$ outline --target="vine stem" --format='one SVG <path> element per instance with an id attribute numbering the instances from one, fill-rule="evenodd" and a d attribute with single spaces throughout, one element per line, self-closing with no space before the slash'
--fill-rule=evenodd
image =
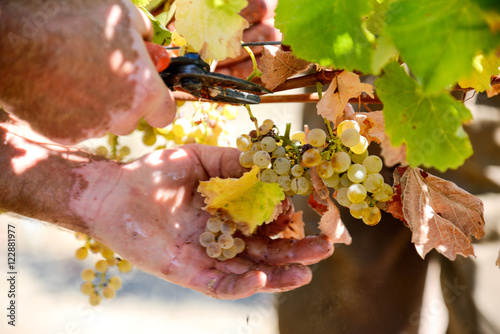
<path id="1" fill-rule="evenodd" d="M 255 56 L 253 52 L 248 46 L 244 46 L 244 49 L 247 51 L 251 58 L 253 66 L 253 70 L 251 74 L 248 76 L 246 80 L 250 81 L 255 77 L 259 77 L 259 79 L 262 75 L 262 73 L 258 68 Z"/>
<path id="2" fill-rule="evenodd" d="M 250 105 L 249 104 L 245 104 L 245 108 L 246 108 L 249 115 L 250 119 L 254 124 L 256 128 L 257 133 L 257 137 L 261 136 L 260 135 L 259 127 L 258 125 L 258 121 L 256 117 L 254 117 L 251 111 Z"/>

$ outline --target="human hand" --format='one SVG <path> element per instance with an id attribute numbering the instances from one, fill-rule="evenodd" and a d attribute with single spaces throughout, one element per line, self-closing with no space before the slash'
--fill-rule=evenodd
<path id="1" fill-rule="evenodd" d="M 118 170 L 106 170 L 98 180 L 90 181 L 87 189 L 74 204 L 75 209 L 82 218 L 87 221 L 91 236 L 107 245 L 140 268 L 164 279 L 218 298 L 232 299 L 247 297 L 256 292 L 270 292 L 291 290 L 310 282 L 311 270 L 303 264 L 315 263 L 331 255 L 333 248 L 328 240 L 319 236 L 307 237 L 301 240 L 281 239 L 273 240 L 264 236 L 253 236 L 244 238 L 247 249 L 231 260 L 221 261 L 208 257 L 204 248 L 198 242 L 199 235 L 205 231 L 206 220 L 211 216 L 203 210 L 205 199 L 197 192 L 198 182 L 213 177 L 240 177 L 244 170 L 238 163 L 239 150 L 199 145 L 187 145 L 177 149 L 156 151 L 134 162 L 120 166 Z M 84 178 L 89 173 L 84 166 L 78 171 Z"/>
<path id="2" fill-rule="evenodd" d="M 8 1 L 0 5 L 0 18 L 3 22 L 0 33 L 0 102 L 6 110 L 29 122 L 33 129 L 46 137 L 64 144 L 73 144 L 87 138 L 98 137 L 110 132 L 120 135 L 129 134 L 135 127 L 142 116 L 154 127 L 164 127 L 174 119 L 176 107 L 172 95 L 160 78 L 146 50 L 143 40 L 152 38 L 152 27 L 150 21 L 134 7 L 130 0 L 110 0 L 96 1 L 70 0 L 58 3 L 48 10 L 42 2 L 30 0 L 26 1 Z M 22 18 L 29 19 L 37 13 L 45 13 L 49 18 L 46 23 L 25 27 Z M 10 31 L 22 34 L 13 44 L 6 37 Z"/>

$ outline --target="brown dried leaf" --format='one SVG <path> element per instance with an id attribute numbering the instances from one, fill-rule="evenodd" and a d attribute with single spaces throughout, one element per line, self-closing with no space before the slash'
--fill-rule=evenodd
<path id="1" fill-rule="evenodd" d="M 406 150 L 406 146 L 404 143 L 397 147 L 392 146 L 390 139 L 386 133 L 384 138 L 381 142 L 381 152 L 380 154 L 383 158 L 386 166 L 391 167 L 397 164 L 408 165 L 406 158 L 407 154 Z"/>
<path id="2" fill-rule="evenodd" d="M 454 260 L 457 254 L 467 257 L 474 254 L 471 240 L 471 236 L 480 239 L 484 234 L 484 224 L 483 203 L 479 198 L 463 190 L 453 183 L 427 173 L 418 168 L 408 167 L 400 177 L 395 172 L 395 187 L 399 183 L 401 187 L 401 198 L 404 217 L 412 233 L 412 241 L 421 257 L 425 257 L 428 252 L 434 248 L 448 258 Z"/>
<path id="3" fill-rule="evenodd" d="M 370 141 L 368 142 L 374 141 L 378 143 L 381 143 L 387 135 L 385 133 L 385 125 L 384 116 L 382 110 L 371 112 L 359 112 L 355 114 L 355 120 L 359 123 L 360 127 L 360 133 L 366 137 Z"/>
<path id="4" fill-rule="evenodd" d="M 301 239 L 305 237 L 305 232 L 304 228 L 305 224 L 303 221 L 302 217 L 303 215 L 303 211 L 298 211 L 293 214 L 292 220 L 287 226 L 285 230 L 280 233 L 280 238 Z"/>
<path id="5" fill-rule="evenodd" d="M 260 59 L 260 69 L 263 73 L 261 78 L 266 88 L 272 90 L 282 83 L 286 81 L 286 79 L 296 74 L 307 70 L 312 65 L 311 63 L 300 59 L 294 56 L 291 51 L 285 51 L 280 48 L 272 46 L 265 46 L 262 52 L 262 56 Z"/>
<path id="6" fill-rule="evenodd" d="M 328 120 L 334 123 L 334 127 L 338 126 L 338 119 L 343 117 L 344 110 L 350 98 L 355 98 L 361 95 L 362 92 L 366 92 L 369 96 L 373 98 L 373 86 L 369 84 L 360 82 L 359 76 L 351 72 L 343 71 L 335 77 L 317 105 L 317 113 Z"/>

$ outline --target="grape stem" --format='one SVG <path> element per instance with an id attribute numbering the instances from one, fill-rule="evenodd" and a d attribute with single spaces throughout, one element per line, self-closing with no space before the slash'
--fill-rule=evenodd
<path id="1" fill-rule="evenodd" d="M 255 125 L 257 134 L 257 137 L 261 136 L 260 135 L 259 127 L 258 125 L 258 121 L 256 117 L 254 117 L 251 111 L 250 105 L 249 104 L 245 104 L 245 108 L 247 109 L 250 119 Z"/>
<path id="2" fill-rule="evenodd" d="M 262 75 L 262 72 L 258 69 L 255 56 L 253 52 L 248 46 L 244 46 L 244 49 L 247 51 L 251 58 L 253 66 L 253 70 L 251 74 L 248 76 L 246 80 L 250 81 L 255 77 L 259 77 L 259 79 Z"/>
<path id="3" fill-rule="evenodd" d="M 291 123 L 286 123 L 285 135 L 278 137 L 283 141 L 283 145 L 284 147 L 289 146 L 293 149 L 297 157 L 297 161 L 299 161 L 301 160 L 300 155 L 300 153 L 296 145 L 290 139 Z"/>
<path id="4" fill-rule="evenodd" d="M 112 159 L 116 159 L 117 155 L 118 137 L 119 136 L 110 133 L 109 135 L 108 133 L 109 139 L 109 141 L 111 148 Z"/>

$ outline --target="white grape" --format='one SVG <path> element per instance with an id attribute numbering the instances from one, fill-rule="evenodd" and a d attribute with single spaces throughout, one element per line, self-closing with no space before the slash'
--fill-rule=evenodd
<path id="1" fill-rule="evenodd" d="M 248 150 L 241 153 L 239 157 L 239 161 L 242 167 L 249 168 L 253 166 L 253 158 L 254 154 L 252 151 Z"/>
<path id="2" fill-rule="evenodd" d="M 280 175 L 284 175 L 289 173 L 291 168 L 290 163 L 290 162 L 287 158 L 283 157 L 280 157 L 275 160 L 273 164 L 273 168 L 276 173 Z"/>
<path id="3" fill-rule="evenodd" d="M 332 154 L 331 159 L 330 161 L 335 172 L 341 173 L 345 172 L 349 167 L 351 164 L 351 159 L 347 153 L 342 151 Z"/>
<path id="4" fill-rule="evenodd" d="M 393 195 L 393 190 L 391 186 L 385 183 L 384 183 L 381 190 L 377 192 L 372 195 L 372 198 L 380 202 L 385 202 L 390 201 Z"/>
<path id="5" fill-rule="evenodd" d="M 367 157 L 366 157 L 362 163 L 365 167 L 368 173 L 376 173 L 380 172 L 383 166 L 383 162 L 382 162 L 381 158 L 375 155 L 371 155 Z"/>
<path id="6" fill-rule="evenodd" d="M 338 187 L 340 179 L 339 176 L 339 174 L 335 173 L 334 174 L 327 178 L 322 178 L 324 184 L 328 187 L 336 189 Z"/>
<path id="7" fill-rule="evenodd" d="M 264 137 L 261 141 L 261 149 L 265 151 L 270 153 L 274 151 L 276 149 L 277 145 L 275 140 L 273 137 L 267 136 L 269 137 Z"/>
<path id="8" fill-rule="evenodd" d="M 173 123 L 172 127 L 172 131 L 175 136 L 179 138 L 181 138 L 188 135 L 191 131 L 192 126 L 191 121 L 185 118 L 177 118 Z"/>
<path id="9" fill-rule="evenodd" d="M 364 201 L 360 203 L 354 203 L 349 207 L 350 213 L 354 218 L 360 219 L 367 213 L 367 209 L 369 209 L 369 208 L 368 204 Z"/>
<path id="10" fill-rule="evenodd" d="M 268 152 L 264 151 L 257 151 L 253 156 L 253 163 L 260 168 L 267 168 L 271 161 L 271 157 Z"/>
<path id="11" fill-rule="evenodd" d="M 208 219 L 206 225 L 207 230 L 213 233 L 216 233 L 220 231 L 222 223 L 223 223 L 221 219 L 219 217 L 215 217 L 215 216 Z"/>
<path id="12" fill-rule="evenodd" d="M 360 141 L 360 133 L 354 129 L 350 128 L 343 131 L 341 136 L 340 136 L 342 144 L 350 148 L 356 146 Z"/>
<path id="13" fill-rule="evenodd" d="M 291 180 L 289 176 L 287 175 L 281 175 L 277 177 L 277 182 L 282 189 L 286 192 L 291 190 Z"/>
<path id="14" fill-rule="evenodd" d="M 231 234 L 226 233 L 222 233 L 218 238 L 218 242 L 222 249 L 226 249 L 231 248 L 234 244 L 234 240 Z"/>
<path id="15" fill-rule="evenodd" d="M 293 134 L 292 134 L 291 138 L 292 140 L 296 140 L 300 142 L 300 144 L 304 145 L 306 142 L 306 136 L 304 132 L 302 131 L 298 131 Z"/>
<path id="16" fill-rule="evenodd" d="M 220 230 L 222 233 L 233 234 L 236 230 L 236 226 L 235 226 L 234 222 L 227 220 L 221 224 Z"/>
<path id="17" fill-rule="evenodd" d="M 208 231 L 205 231 L 200 235 L 199 240 L 201 246 L 206 247 L 211 243 L 215 241 L 215 236 L 212 232 Z"/>
<path id="18" fill-rule="evenodd" d="M 277 146 L 275 150 L 271 153 L 272 158 L 276 158 L 285 157 L 286 155 L 286 151 L 284 147 L 282 146 Z"/>
<path id="19" fill-rule="evenodd" d="M 311 129 L 307 135 L 308 143 L 315 147 L 320 147 L 324 145 L 326 140 L 326 132 L 321 129 Z"/>
<path id="20" fill-rule="evenodd" d="M 348 187 L 353 184 L 353 183 L 348 177 L 347 173 L 344 173 L 340 178 L 340 184 L 345 187 Z"/>
<path id="21" fill-rule="evenodd" d="M 238 253 L 236 249 L 236 247 L 232 246 L 234 247 L 227 248 L 229 249 L 224 249 L 222 253 L 225 258 L 228 259 L 234 258 L 237 254 Z"/>
<path id="22" fill-rule="evenodd" d="M 262 134 L 264 135 L 268 133 L 270 129 L 267 125 L 263 124 L 259 127 L 259 131 L 261 135 Z"/>
<path id="23" fill-rule="evenodd" d="M 262 182 L 269 183 L 276 183 L 277 181 L 278 176 L 276 172 L 274 170 L 270 169 L 266 169 L 261 172 L 261 176 L 260 178 Z"/>
<path id="24" fill-rule="evenodd" d="M 295 193 L 301 195 L 302 195 L 308 192 L 309 188 L 309 180 L 308 180 L 304 177 L 295 177 L 291 182 L 291 190 Z"/>
<path id="25" fill-rule="evenodd" d="M 237 253 L 241 253 L 245 248 L 245 243 L 243 239 L 237 237 L 233 239 L 234 246 L 237 252 Z"/>
<path id="26" fill-rule="evenodd" d="M 363 182 L 364 187 L 365 186 L 366 190 L 372 193 L 376 193 L 382 189 L 384 183 L 384 179 L 382 175 L 378 173 L 371 173 L 373 174 L 368 174 L 366 178 Z"/>
<path id="27" fill-rule="evenodd" d="M 351 128 L 355 129 L 358 133 L 360 131 L 360 127 L 358 123 L 358 122 L 351 120 L 345 120 L 340 123 L 337 128 L 337 136 L 341 136 L 343 131 L 347 129 Z"/>
<path id="28" fill-rule="evenodd" d="M 333 175 L 335 171 L 334 170 L 330 162 L 331 161 L 323 160 L 316 166 L 316 168 L 317 174 L 322 178 L 328 178 Z"/>
<path id="29" fill-rule="evenodd" d="M 220 245 L 216 242 L 212 242 L 207 246 L 206 251 L 207 255 L 212 258 L 216 258 L 220 256 L 222 253 L 222 249 Z"/>
<path id="30" fill-rule="evenodd" d="M 349 168 L 347 172 L 347 175 L 349 179 L 350 180 L 354 183 L 359 183 L 363 182 L 366 178 L 367 174 L 366 168 L 363 165 L 359 164 L 354 164 L 349 167 Z"/>
<path id="31" fill-rule="evenodd" d="M 344 188 L 340 188 L 336 193 L 335 197 L 338 203 L 343 206 L 345 207 L 349 207 L 352 203 L 347 195 L 348 187 L 342 187 Z"/>
<path id="32" fill-rule="evenodd" d="M 362 164 L 365 158 L 369 156 L 368 151 L 366 151 L 360 154 L 355 154 L 355 153 L 351 151 L 349 154 L 351 159 L 353 163 Z"/>
<path id="33" fill-rule="evenodd" d="M 274 121 L 270 119 L 265 119 L 262 124 L 267 126 L 269 128 L 267 129 L 272 129 L 274 126 Z"/>
<path id="34" fill-rule="evenodd" d="M 254 142 L 252 145 L 250 150 L 254 153 L 255 153 L 261 150 L 261 146 L 260 142 Z"/>
<path id="35" fill-rule="evenodd" d="M 295 164 L 291 169 L 291 174 L 295 177 L 300 177 L 302 176 L 304 172 L 304 168 L 298 164 Z"/>
<path id="36" fill-rule="evenodd" d="M 351 151 L 355 153 L 356 154 L 361 154 L 365 152 L 367 152 L 368 146 L 369 145 L 368 141 L 364 136 L 360 136 L 358 144 L 355 144 L 357 145 L 351 147 Z"/>
<path id="37" fill-rule="evenodd" d="M 349 199 L 352 203 L 360 203 L 365 201 L 367 194 L 366 188 L 361 184 L 360 184 L 355 183 L 348 187 L 347 195 Z"/>
<path id="38" fill-rule="evenodd" d="M 242 151 L 246 151 L 250 149 L 252 145 L 251 137 L 249 135 L 243 134 L 239 136 L 238 136 L 236 140 L 236 147 Z"/>
<path id="39" fill-rule="evenodd" d="M 362 219 L 365 224 L 371 226 L 375 225 L 379 223 L 381 219 L 381 212 L 379 208 L 375 206 L 376 207 L 370 207 L 363 215 Z"/>
<path id="40" fill-rule="evenodd" d="M 318 149 L 311 148 L 303 153 L 302 158 L 302 162 L 305 166 L 310 167 L 316 166 L 322 159 L 320 153 Z"/>

